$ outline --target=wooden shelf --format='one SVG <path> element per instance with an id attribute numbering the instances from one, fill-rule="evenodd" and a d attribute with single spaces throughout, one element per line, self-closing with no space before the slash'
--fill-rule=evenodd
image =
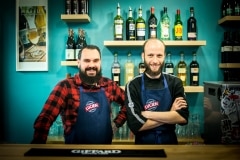
<path id="1" fill-rule="evenodd" d="M 240 68 L 240 63 L 220 63 L 219 66 L 219 68 Z"/>
<path id="2" fill-rule="evenodd" d="M 61 19 L 67 22 L 90 22 L 91 20 L 89 16 L 87 15 L 89 14 L 61 14 Z"/>
<path id="3" fill-rule="evenodd" d="M 202 86 L 184 86 L 185 93 L 195 93 L 204 92 L 204 87 Z M 121 86 L 122 89 L 125 89 L 125 86 Z"/>
<path id="4" fill-rule="evenodd" d="M 61 61 L 61 66 L 77 66 L 77 61 Z"/>
<path id="5" fill-rule="evenodd" d="M 230 22 L 233 22 L 240 21 L 240 16 L 226 16 L 224 17 L 219 20 L 218 19 L 218 24 L 222 24 Z"/>
<path id="6" fill-rule="evenodd" d="M 104 41 L 104 46 L 113 47 L 119 47 L 136 46 L 142 46 L 145 41 L 132 41 L 134 40 L 124 41 L 115 40 L 113 41 Z M 206 45 L 206 41 L 204 40 L 199 40 L 195 41 L 164 41 L 165 45 L 168 46 L 204 46 Z"/>

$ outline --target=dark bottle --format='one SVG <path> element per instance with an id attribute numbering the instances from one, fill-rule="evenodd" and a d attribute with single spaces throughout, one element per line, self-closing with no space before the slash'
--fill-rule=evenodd
<path id="1" fill-rule="evenodd" d="M 142 10 L 141 5 L 138 10 L 138 17 L 136 21 L 136 40 L 145 40 L 145 32 L 146 28 L 145 21 L 142 16 Z"/>
<path id="2" fill-rule="evenodd" d="M 114 62 L 112 64 L 111 68 L 112 80 L 115 81 L 120 87 L 120 77 L 121 73 L 120 75 L 121 71 L 121 67 L 120 64 L 118 60 L 118 55 L 116 51 L 114 54 Z"/>
<path id="3" fill-rule="evenodd" d="M 221 17 L 225 17 L 226 15 L 226 1 L 228 0 L 222 0 L 221 7 Z"/>
<path id="4" fill-rule="evenodd" d="M 190 16 L 187 22 L 187 39 L 190 40 L 196 40 L 197 38 L 197 22 L 194 16 L 194 7 L 190 7 Z"/>
<path id="5" fill-rule="evenodd" d="M 65 0 L 65 13 L 68 14 L 72 14 L 72 0 Z"/>
<path id="6" fill-rule="evenodd" d="M 154 12 L 154 7 L 151 7 L 150 12 L 151 13 L 149 18 L 148 21 L 148 38 L 157 38 L 157 19 Z"/>
<path id="7" fill-rule="evenodd" d="M 174 75 L 174 65 L 172 61 L 171 60 L 171 52 L 168 52 L 167 55 L 167 59 L 165 63 L 164 68 L 165 72 L 168 74 Z"/>
<path id="8" fill-rule="evenodd" d="M 132 14 L 132 10 L 131 7 L 129 7 L 128 18 L 126 21 L 126 40 L 135 40 L 136 38 L 136 34 L 135 21 Z"/>
<path id="9" fill-rule="evenodd" d="M 31 45 L 30 40 L 29 42 L 28 35 L 29 25 L 27 20 L 24 14 L 24 10 L 23 12 L 20 6 L 19 8 L 19 38 L 20 40 L 23 44 L 25 49 L 29 48 Z"/>
<path id="10" fill-rule="evenodd" d="M 85 36 L 85 31 L 83 29 L 79 28 L 78 31 L 78 36 L 76 44 L 75 59 L 78 59 L 78 55 L 80 50 L 87 45 L 87 44 Z"/>
<path id="11" fill-rule="evenodd" d="M 230 35 L 231 35 L 229 31 L 225 31 L 227 32 L 224 32 L 224 40 L 222 41 L 221 48 L 221 62 L 224 63 L 230 63 L 230 56 L 232 55 L 233 49 L 233 43 L 232 43 Z"/>
<path id="12" fill-rule="evenodd" d="M 140 74 L 142 74 L 145 70 L 146 69 L 145 65 L 143 61 L 141 61 L 138 66 L 139 75 Z"/>
<path id="13" fill-rule="evenodd" d="M 236 16 L 240 16 L 240 1 L 238 0 L 233 0 L 233 10 L 234 14 L 232 15 Z"/>
<path id="14" fill-rule="evenodd" d="M 199 84 L 199 63 L 197 61 L 197 57 L 196 52 L 193 52 L 193 57 L 192 61 L 189 66 L 190 68 L 190 86 L 198 86 Z"/>
<path id="15" fill-rule="evenodd" d="M 75 14 L 79 14 L 79 7 L 80 9 L 79 4 L 79 0 L 72 0 L 72 13 Z"/>
<path id="16" fill-rule="evenodd" d="M 236 63 L 240 63 L 240 31 L 234 31 L 232 35 L 233 36 L 232 40 L 233 38 L 233 52 L 232 56 L 231 60 L 232 58 L 231 62 Z"/>
<path id="17" fill-rule="evenodd" d="M 80 2 L 80 14 L 88 14 L 89 10 L 88 11 L 89 7 L 89 1 L 87 0 L 79 0 Z"/>
<path id="18" fill-rule="evenodd" d="M 183 24 L 181 20 L 180 13 L 180 9 L 177 9 L 176 18 L 174 25 L 174 39 L 177 40 L 182 40 L 183 38 Z"/>
<path id="19" fill-rule="evenodd" d="M 226 0 L 226 16 L 233 16 L 234 14 L 233 9 L 233 5 L 232 0 Z"/>
<path id="20" fill-rule="evenodd" d="M 75 57 L 75 41 L 73 29 L 69 28 L 68 31 L 68 37 L 66 45 L 65 55 L 65 59 L 70 61 L 71 60 L 76 60 Z"/>

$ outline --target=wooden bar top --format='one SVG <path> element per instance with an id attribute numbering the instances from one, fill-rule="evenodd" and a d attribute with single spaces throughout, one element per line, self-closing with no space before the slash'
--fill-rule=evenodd
<path id="1" fill-rule="evenodd" d="M 0 159 L 3 160 L 69 160 L 78 159 L 91 160 L 95 159 L 102 160 L 119 160 L 124 158 L 124 160 L 155 159 L 160 159 L 158 158 L 169 160 L 207 160 L 239 160 L 240 156 L 240 145 L 79 145 L 57 144 L 0 144 Z M 60 157 L 51 156 L 47 157 L 39 156 L 24 156 L 24 153 L 33 148 L 37 148 L 60 149 L 98 149 L 105 150 L 109 149 L 114 150 L 118 149 L 131 150 L 140 150 L 138 151 L 150 149 L 152 150 L 157 149 L 164 149 L 165 153 L 166 153 L 167 157 L 153 157 L 155 158 L 147 157 L 69 157 L 71 156 L 66 157 L 62 156 Z"/>

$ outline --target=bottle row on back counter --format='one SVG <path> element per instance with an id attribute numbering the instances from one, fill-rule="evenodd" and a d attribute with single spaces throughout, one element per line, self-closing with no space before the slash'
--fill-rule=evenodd
<path id="1" fill-rule="evenodd" d="M 135 19 L 133 16 L 132 9 L 130 6 L 128 12 L 128 16 L 126 20 L 121 16 L 121 9 L 119 4 L 118 2 L 117 9 L 117 14 L 114 18 L 114 28 L 113 30 L 114 40 L 124 40 L 124 28 L 126 31 L 126 40 L 145 40 L 145 38 L 158 38 L 164 40 L 183 40 L 184 31 L 183 30 L 184 25 L 181 19 L 180 9 L 176 9 L 176 16 L 174 24 L 170 24 L 170 17 L 168 16 L 167 7 L 163 7 L 163 13 L 159 23 L 155 15 L 155 8 L 152 6 L 150 9 L 150 15 L 147 21 L 143 18 L 142 14 L 143 10 L 141 6 L 138 9 L 138 17 Z M 197 40 L 197 21 L 195 17 L 194 16 L 194 7 L 190 7 L 190 15 L 187 21 L 187 31 L 186 36 L 187 34 L 187 40 Z M 158 30 L 157 32 L 158 24 L 160 27 L 160 35 L 158 35 Z M 172 39 L 171 36 L 171 32 L 173 28 Z M 147 31 L 148 29 L 148 35 L 146 35 Z"/>

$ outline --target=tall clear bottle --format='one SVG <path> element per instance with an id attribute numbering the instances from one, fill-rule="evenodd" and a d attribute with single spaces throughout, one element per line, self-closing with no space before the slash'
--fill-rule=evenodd
<path id="1" fill-rule="evenodd" d="M 123 40 L 123 19 L 121 15 L 121 11 L 119 3 L 118 2 L 117 10 L 117 14 L 114 19 L 114 40 Z"/>
<path id="2" fill-rule="evenodd" d="M 121 67 L 120 64 L 118 60 L 118 54 L 116 51 L 114 54 L 114 62 L 112 63 L 111 70 L 112 80 L 115 81 L 120 87 L 120 77 L 121 73 L 120 75 L 121 71 Z"/>
<path id="3" fill-rule="evenodd" d="M 184 59 L 184 52 L 182 52 L 184 51 L 180 52 L 180 60 L 177 65 L 177 76 L 182 80 L 183 86 L 186 86 L 187 82 L 187 65 Z"/>
<path id="4" fill-rule="evenodd" d="M 187 22 L 187 39 L 190 40 L 197 40 L 197 21 L 195 17 L 194 16 L 194 7 L 190 7 L 190 16 Z"/>
<path id="5" fill-rule="evenodd" d="M 167 12 L 167 7 L 164 7 L 163 14 L 161 18 L 160 25 L 160 39 L 163 40 L 170 40 L 170 19 Z"/>
<path id="6" fill-rule="evenodd" d="M 125 84 L 131 80 L 133 79 L 134 75 L 134 63 L 132 61 L 131 56 L 131 52 L 128 52 L 127 58 L 127 62 L 125 64 L 125 77 L 124 75 L 125 79 Z"/>
<path id="7" fill-rule="evenodd" d="M 177 40 L 182 40 L 183 38 L 183 24 L 181 20 L 180 11 L 180 9 L 177 9 L 176 17 L 174 25 L 174 39 Z"/>
<path id="8" fill-rule="evenodd" d="M 167 59 L 165 63 L 164 68 L 165 72 L 168 74 L 174 75 L 174 65 L 171 59 L 171 52 L 167 52 Z"/>
<path id="9" fill-rule="evenodd" d="M 141 4 L 138 10 L 138 17 L 136 21 L 136 40 L 145 40 L 145 32 L 146 28 L 145 21 L 142 16 L 142 9 Z"/>
<path id="10" fill-rule="evenodd" d="M 150 12 L 151 13 L 149 18 L 148 21 L 148 38 L 157 38 L 157 19 L 154 12 L 155 12 L 155 11 L 154 7 L 151 7 Z"/>
<path id="11" fill-rule="evenodd" d="M 132 9 L 133 8 L 129 7 L 128 18 L 126 21 L 126 40 L 135 40 L 136 38 L 136 32 L 135 21 L 132 14 Z"/>
<path id="12" fill-rule="evenodd" d="M 196 52 L 193 52 L 193 57 L 192 61 L 189 66 L 190 68 L 190 86 L 198 86 L 199 84 L 199 63 L 197 61 L 197 56 Z"/>
<path id="13" fill-rule="evenodd" d="M 72 60 L 76 60 L 75 57 L 75 43 L 74 32 L 72 28 L 69 28 L 68 31 L 68 36 L 66 44 L 65 55 L 65 59 L 70 61 Z"/>

